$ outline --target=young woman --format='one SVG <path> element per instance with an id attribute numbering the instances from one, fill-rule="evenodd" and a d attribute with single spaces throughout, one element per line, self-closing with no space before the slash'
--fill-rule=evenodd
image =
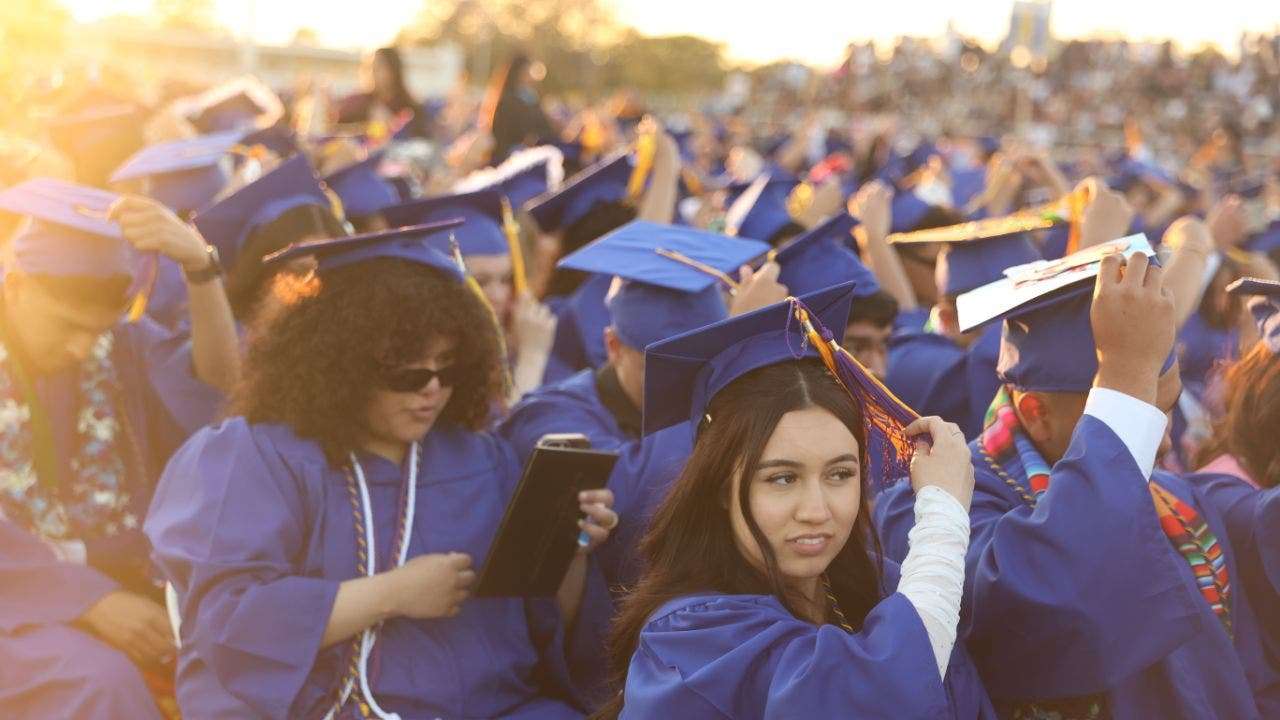
<path id="1" fill-rule="evenodd" d="M 650 346 L 646 360 L 646 432 L 687 416 L 700 426 L 694 449 L 682 475 L 655 515 L 641 549 L 648 569 L 620 611 L 609 652 L 616 693 L 598 717 L 652 718 L 845 717 L 994 717 L 972 664 L 954 645 L 968 536 L 967 509 L 974 479 L 963 438 L 956 426 L 931 417 L 896 426 L 898 438 L 928 435 L 933 447 L 917 441 L 910 476 L 918 492 L 913 547 L 901 571 L 881 558 L 868 514 L 868 432 L 880 432 L 889 416 L 909 417 L 893 399 L 825 335 L 796 336 L 788 331 L 812 320 L 806 307 L 819 308 L 827 327 L 845 327 L 851 283 L 736 318 Z M 792 354 L 808 340 L 808 358 Z M 813 356 L 818 345 L 826 360 Z"/>
<path id="2" fill-rule="evenodd" d="M 430 247 L 427 235 L 458 224 L 451 222 L 298 246 L 279 255 L 275 263 L 308 253 L 318 261 L 315 275 L 252 336 L 243 382 L 232 404 L 236 416 L 193 437 L 174 457 L 160 485 L 145 528 L 157 546 L 157 561 L 179 594 L 182 621 L 178 696 L 185 716 L 196 717 L 577 717 L 570 686 L 569 647 L 597 625 L 582 616 L 607 607 L 607 591 L 587 555 L 617 523 L 609 491 L 582 493 L 584 545 L 555 599 L 468 598 L 476 567 L 484 559 L 520 473 L 507 446 L 479 431 L 501 386 L 499 344 L 491 313 L 448 258 Z"/>

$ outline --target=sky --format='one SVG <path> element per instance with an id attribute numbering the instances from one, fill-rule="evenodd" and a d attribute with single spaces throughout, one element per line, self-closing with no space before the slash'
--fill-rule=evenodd
<path id="1" fill-rule="evenodd" d="M 611 0 L 620 19 L 647 35 L 693 34 L 724 43 L 731 59 L 755 64 L 787 58 L 821 66 L 838 63 L 848 42 L 872 39 L 885 43 L 900 35 L 935 36 L 944 32 L 950 20 L 961 33 L 994 45 L 1008 29 L 1011 0 L 895 0 L 871 3 L 866 0 L 786 0 L 780 4 L 759 0 Z M 1056 37 L 1123 36 L 1135 40 L 1170 38 L 1192 49 L 1208 41 L 1229 50 L 1235 46 L 1241 33 L 1280 30 L 1280 3 L 1273 0 L 1215 0 L 1209 3 L 1180 0 L 1059 0 L 1053 7 L 1051 26 Z M 387 43 L 427 0 L 367 0 L 365 7 L 347 0 L 313 0 L 304 5 L 280 0 L 215 0 L 217 20 L 265 43 L 285 43 L 303 25 L 315 30 L 322 45 L 345 48 L 367 48 Z M 78 20 L 89 21 L 117 13 L 144 14 L 153 6 L 152 0 L 60 0 Z"/>

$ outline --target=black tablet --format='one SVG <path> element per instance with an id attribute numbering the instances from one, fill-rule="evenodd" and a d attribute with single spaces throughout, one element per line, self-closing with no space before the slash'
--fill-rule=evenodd
<path id="1" fill-rule="evenodd" d="M 617 458 L 616 453 L 572 447 L 547 447 L 540 444 L 530 457 L 514 495 L 507 507 L 497 534 L 485 561 L 475 593 L 476 597 L 524 597 L 551 596 L 556 593 L 577 550 L 578 520 L 582 517 L 577 496 L 580 491 L 604 488 Z"/>

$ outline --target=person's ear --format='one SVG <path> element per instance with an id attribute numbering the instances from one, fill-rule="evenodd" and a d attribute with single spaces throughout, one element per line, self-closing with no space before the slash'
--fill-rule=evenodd
<path id="1" fill-rule="evenodd" d="M 603 331 L 604 344 L 608 362 L 616 365 L 618 362 L 622 353 L 623 345 L 612 326 L 606 326 Z"/>
<path id="2" fill-rule="evenodd" d="M 1015 401 L 1017 412 L 1024 429 L 1034 442 L 1040 443 L 1047 442 L 1052 436 L 1051 419 L 1047 404 L 1044 399 L 1035 393 L 1026 393 L 1018 396 Z"/>

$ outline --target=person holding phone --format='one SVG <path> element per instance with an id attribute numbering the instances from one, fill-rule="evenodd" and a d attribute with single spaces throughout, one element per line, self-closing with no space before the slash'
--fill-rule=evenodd
<path id="1" fill-rule="evenodd" d="M 555 598 L 469 598 L 477 561 L 485 556 L 519 477 L 515 456 L 503 442 L 480 431 L 502 386 L 500 343 L 492 314 L 453 260 L 433 248 L 434 237 L 459 225 L 453 221 L 293 246 L 269 259 L 275 265 L 305 255 L 315 258 L 317 271 L 309 280 L 289 282 L 291 297 L 252 334 L 243 383 L 233 399 L 233 417 L 194 436 L 174 457 L 161 481 L 144 529 L 156 547 L 156 560 L 177 593 L 181 618 L 178 698 L 184 715 L 192 717 L 488 717 L 520 715 L 554 718 L 582 716 L 572 687 L 573 647 L 598 647 L 577 632 L 575 617 L 608 592 L 589 554 L 619 522 L 608 490 L 581 493 L 582 545 Z"/>
<path id="2" fill-rule="evenodd" d="M 645 422 L 647 432 L 687 419 L 699 428 L 692 455 L 654 517 L 643 544 L 647 570 L 621 607 L 609 650 L 615 692 L 597 718 L 896 717 L 995 717 L 973 665 L 955 643 L 968 535 L 967 508 L 974 484 L 961 430 L 935 417 L 917 419 L 837 345 L 853 300 L 851 282 L 680 335 L 647 348 Z M 874 478 L 868 476 L 868 449 L 875 434 L 896 449 L 890 466 L 909 468 L 918 496 L 911 553 L 900 570 L 881 557 L 867 504 Z"/>

